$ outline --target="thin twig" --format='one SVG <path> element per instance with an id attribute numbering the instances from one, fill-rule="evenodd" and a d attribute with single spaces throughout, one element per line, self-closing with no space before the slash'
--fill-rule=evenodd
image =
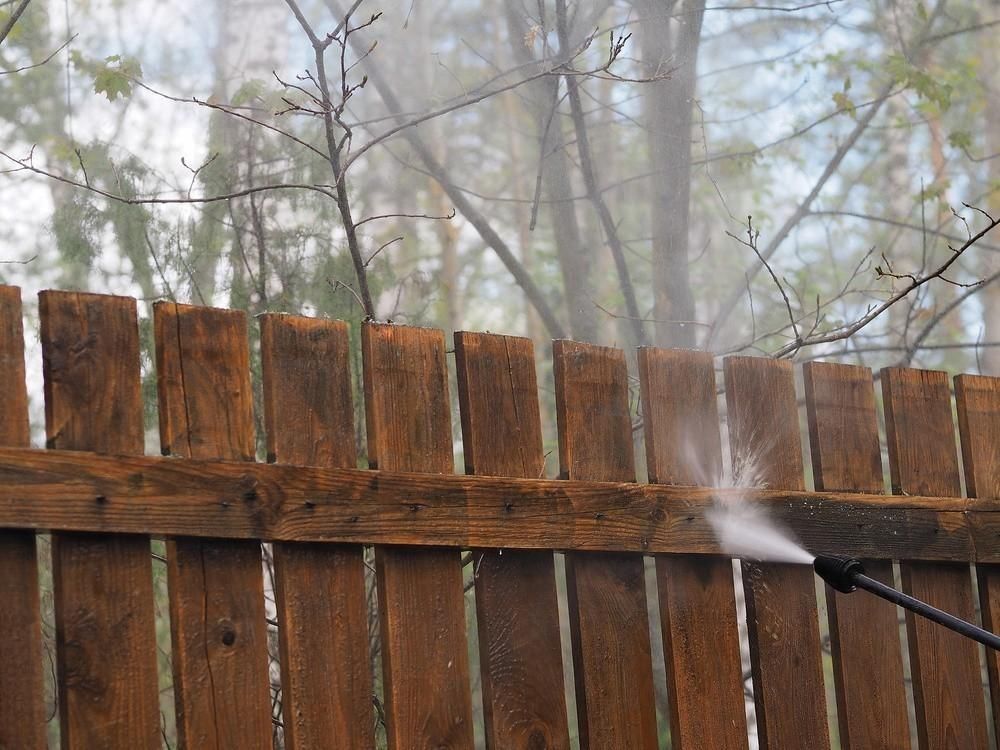
<path id="1" fill-rule="evenodd" d="M 781 281 L 771 266 L 758 249 L 759 230 L 755 230 L 752 224 L 752 216 L 747 216 L 747 241 L 727 231 L 726 234 L 752 250 L 766 269 L 774 282 L 784 301 L 796 342 L 802 341 L 789 298 Z"/>
<path id="2" fill-rule="evenodd" d="M 393 213 L 370 216 L 356 222 L 355 227 L 359 227 L 368 222 L 378 220 L 394 218 L 408 218 L 438 220 L 453 220 L 457 214 L 454 208 L 448 214 L 444 215 L 415 214 L 405 213 Z"/>
<path id="3" fill-rule="evenodd" d="M 32 0 L 21 0 L 20 4 L 13 10 L 6 23 L 0 31 L 0 45 L 5 40 L 22 14 L 30 3 Z"/>
<path id="4" fill-rule="evenodd" d="M 881 315 L 892 306 L 932 280 L 941 277 L 967 250 L 975 245 L 978 240 L 985 236 L 999 224 L 1000 220 L 991 220 L 984 228 L 972 236 L 959 248 L 950 248 L 952 252 L 946 261 L 930 272 L 920 277 L 916 277 L 902 289 L 880 304 L 870 309 L 868 313 L 851 324 L 842 328 L 836 332 L 830 332 L 789 343 L 775 352 L 773 356 L 778 358 L 787 356 L 804 347 L 846 339 L 855 334 Z"/>

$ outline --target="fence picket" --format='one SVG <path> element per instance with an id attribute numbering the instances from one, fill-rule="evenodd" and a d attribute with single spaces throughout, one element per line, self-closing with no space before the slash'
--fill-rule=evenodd
<path id="1" fill-rule="evenodd" d="M 140 535 L 52 534 L 52 552 L 62 748 L 124 747 L 151 748 L 161 747 L 150 538 Z M 144 450 L 143 410 L 140 385 L 140 357 L 136 302 L 131 298 L 52 291 L 39 294 L 45 401 L 47 446 L 54 449 L 83 450 L 115 454 L 142 454 Z"/>
<path id="2" fill-rule="evenodd" d="M 657 556 L 656 565 L 670 711 L 672 747 L 676 750 L 707 748 L 747 748 L 748 742 L 732 562 L 729 558 L 709 555 Z M 721 471 L 721 449 L 713 356 L 705 352 L 641 348 L 638 354 L 647 466 L 651 483 L 712 486 Z"/>
<path id="3" fill-rule="evenodd" d="M 218 750 L 272 747 L 272 732 L 262 566 L 259 542 L 177 538 L 168 544 L 168 576 L 179 747 Z M 154 306 L 161 451 L 188 458 L 254 461 L 255 449 L 246 319 L 244 312 L 197 307 L 162 301 Z"/>
<path id="4" fill-rule="evenodd" d="M 984 500 L 1000 500 L 1000 377 L 960 375 L 954 379 L 963 460 L 968 497 Z M 996 633 L 1000 628 L 1000 565 L 978 564 L 977 572 L 983 627 Z M 1000 653 L 986 649 L 986 661 L 989 678 L 994 727 L 1000 725 Z"/>
<path id="5" fill-rule="evenodd" d="M 961 490 L 949 385 L 945 372 L 891 368 L 881 371 L 890 469 L 893 493 L 960 496 Z M 907 611 L 906 619 L 919 743 L 922 748 L 980 749 L 988 746 L 984 700 L 982 696 L 979 664 L 976 643 Z M 970 566 L 960 563 L 930 563 L 906 561 L 900 563 L 903 588 L 909 594 L 970 621 L 975 617 Z"/>
<path id="6" fill-rule="evenodd" d="M 911 747 L 898 619 L 895 608 L 874 597 L 840 594 L 827 585 L 826 594 L 842 750 L 864 749 L 907 750 Z M 856 366 L 811 362 L 803 368 L 814 480 L 817 490 L 880 493 L 884 488 L 873 383 L 870 369 Z M 865 560 L 867 575 L 893 586 L 892 561 Z"/>
<path id="7" fill-rule="evenodd" d="M 637 750 L 658 747 L 649 629 L 642 556 L 607 554 L 598 555 L 566 554 L 568 595 L 581 749 Z M 628 396 L 627 368 L 623 351 L 558 339 L 553 346 L 561 478 L 618 481 L 636 481 Z"/>
<path id="8" fill-rule="evenodd" d="M 458 750 L 473 748 L 472 715 L 461 562 L 457 549 L 409 549 L 401 547 L 377 547 L 376 558 L 388 740 L 391 750 L 419 750 L 442 747 Z M 366 414 L 369 460 L 373 468 L 452 474 L 454 465 L 444 339 L 442 331 L 389 325 L 365 324 L 362 333 Z"/>
<path id="9" fill-rule="evenodd" d="M 759 742 L 762 750 L 773 748 L 829 748 L 829 739 L 814 574 L 810 566 L 785 563 L 742 563 Z M 735 468 L 755 467 L 755 478 L 773 489 L 804 489 L 803 465 L 792 367 L 790 362 L 750 357 L 728 357 L 724 363 L 730 442 Z"/>
<path id="10" fill-rule="evenodd" d="M 0 748 L 43 747 L 45 743 L 41 630 L 36 541 L 33 531 L 0 531 L 0 603 L 0 634 L 0 691 Z M 20 288 L 0 285 L 0 383 L 5 384 L 0 391 L 0 445 L 10 447 L 30 447 L 30 439 L 24 358 L 24 346 Z"/>
<path id="11" fill-rule="evenodd" d="M 476 599 L 486 730 L 489 747 L 538 750 L 569 747 L 553 553 L 477 549 L 474 553 Z M 454 334 L 466 472 L 470 474 L 536 478 L 543 475 L 544 461 L 533 347 L 530 339 L 477 333 L 461 332 Z"/>
<path id="12" fill-rule="evenodd" d="M 282 707 L 286 748 L 293 750 L 331 745 L 361 749 L 374 747 L 373 693 L 363 551 L 361 545 L 339 545 L 274 543 L 276 601 L 281 651 Z M 346 323 L 284 315 L 267 314 L 260 318 L 264 401 L 268 460 L 302 465 L 353 468 L 357 463 L 350 376 L 348 331 Z"/>

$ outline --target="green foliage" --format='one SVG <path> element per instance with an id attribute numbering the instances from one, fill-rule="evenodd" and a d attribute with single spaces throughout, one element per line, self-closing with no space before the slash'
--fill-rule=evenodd
<path id="1" fill-rule="evenodd" d="M 69 54 L 74 67 L 88 74 L 93 79 L 93 90 L 95 94 L 104 94 L 109 101 L 114 101 L 120 97 L 126 98 L 132 95 L 134 83 L 142 78 L 143 73 L 140 62 L 134 57 L 115 55 L 106 56 L 102 61 L 89 60 L 76 49 Z"/>
<path id="2" fill-rule="evenodd" d="M 963 150 L 969 150 L 972 146 L 972 136 L 970 132 L 966 130 L 956 130 L 949 133 L 948 138 L 949 145 L 956 149 Z"/>
<path id="3" fill-rule="evenodd" d="M 950 181 L 946 179 L 940 179 L 926 185 L 917 197 L 921 202 L 932 201 L 945 202 L 947 199 L 947 191 L 951 185 Z"/>
<path id="4" fill-rule="evenodd" d="M 837 107 L 853 118 L 856 116 L 856 109 L 853 101 L 849 98 L 848 93 L 851 87 L 851 79 L 848 75 L 844 80 L 842 90 L 833 93 L 832 98 Z"/>
<path id="5" fill-rule="evenodd" d="M 951 106 L 954 85 L 940 76 L 936 76 L 914 65 L 903 54 L 892 54 L 886 62 L 886 68 L 893 80 L 914 91 L 923 99 L 936 105 L 940 111 L 947 111 Z"/>

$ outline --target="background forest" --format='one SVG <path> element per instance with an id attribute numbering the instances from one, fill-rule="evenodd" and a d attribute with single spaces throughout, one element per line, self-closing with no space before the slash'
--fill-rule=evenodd
<path id="1" fill-rule="evenodd" d="M 736 0 L 316 0 L 0 0 L 0 283 L 21 285 L 28 317 L 28 372 L 41 372 L 34 292 L 49 287 L 138 296 L 144 335 L 151 338 L 149 306 L 156 299 L 342 318 L 356 330 L 365 317 L 453 330 L 488 330 L 531 337 L 538 353 L 547 441 L 552 442 L 549 340 L 563 337 L 615 346 L 658 345 L 859 363 L 875 368 L 897 364 L 1000 375 L 1000 232 L 988 234 L 1000 212 L 1000 4 L 994 0 L 830 0 L 823 2 Z M 164 631 L 164 742 L 172 746 L 168 625 Z M 157 452 L 153 365 L 147 361 L 149 451 Z M 29 383 L 36 436 L 44 430 L 40 386 Z"/>

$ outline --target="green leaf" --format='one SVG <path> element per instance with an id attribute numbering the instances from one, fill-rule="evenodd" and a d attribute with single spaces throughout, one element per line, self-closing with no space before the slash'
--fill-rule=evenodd
<path id="1" fill-rule="evenodd" d="M 105 58 L 103 65 L 98 65 L 94 71 L 94 93 L 99 94 L 104 94 L 109 101 L 115 101 L 119 96 L 126 97 L 131 95 L 134 81 L 140 79 L 142 75 L 141 64 L 134 58 L 124 58 L 119 55 L 112 55 Z"/>
<path id="2" fill-rule="evenodd" d="M 972 136 L 970 132 L 960 130 L 949 133 L 948 138 L 949 144 L 954 148 L 962 150 L 967 150 L 971 148 L 972 144 Z"/>
<path id="3" fill-rule="evenodd" d="M 846 93 L 842 92 L 834 92 L 832 98 L 838 109 L 843 111 L 851 117 L 853 118 L 856 113 L 856 107 Z"/>

